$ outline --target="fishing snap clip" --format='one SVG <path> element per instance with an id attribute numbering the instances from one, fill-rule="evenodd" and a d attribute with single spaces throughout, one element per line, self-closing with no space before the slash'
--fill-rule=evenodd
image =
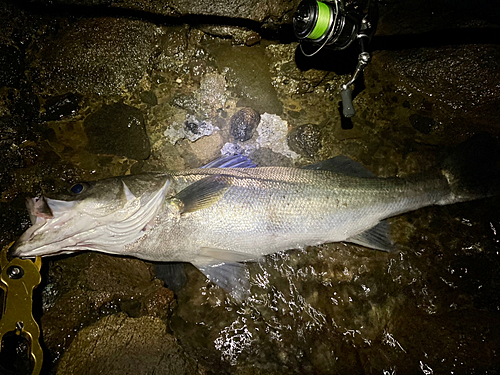
<path id="1" fill-rule="evenodd" d="M 7 342 L 7 337 L 13 334 L 21 338 L 26 341 L 29 348 L 29 358 L 26 359 L 31 362 L 32 374 L 37 375 L 40 373 L 43 359 L 43 352 L 41 348 L 39 340 L 40 336 L 40 329 L 32 314 L 33 296 L 33 289 L 38 286 L 41 280 L 40 270 L 41 266 L 41 258 L 37 257 L 34 262 L 28 259 L 23 259 L 15 258 L 9 261 L 7 255 L 8 249 L 13 245 L 11 244 L 0 251 L 0 287 L 3 291 L 3 301 L 0 319 L 0 355 L 5 348 L 3 344 Z"/>

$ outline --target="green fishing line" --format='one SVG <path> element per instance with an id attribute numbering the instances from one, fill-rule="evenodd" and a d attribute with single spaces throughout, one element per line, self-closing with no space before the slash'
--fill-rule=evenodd
<path id="1" fill-rule="evenodd" d="M 329 6 L 321 2 L 317 2 L 318 8 L 318 15 L 317 20 L 315 26 L 313 30 L 306 38 L 313 39 L 318 39 L 324 35 L 328 28 L 330 21 L 330 15 L 331 17 Z"/>

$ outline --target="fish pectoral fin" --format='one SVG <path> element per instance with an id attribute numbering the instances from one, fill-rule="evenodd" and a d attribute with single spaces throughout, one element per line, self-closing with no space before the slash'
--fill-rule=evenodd
<path id="1" fill-rule="evenodd" d="M 224 194 L 228 190 L 230 186 L 223 175 L 212 175 L 195 182 L 179 192 L 172 200 L 177 204 L 181 214 L 197 211 L 208 207 L 216 203 Z"/>
<path id="2" fill-rule="evenodd" d="M 302 169 L 320 170 L 324 170 L 345 175 L 355 177 L 367 178 L 378 177 L 361 164 L 345 156 L 341 155 L 336 157 L 322 161 L 318 163 L 313 164 L 302 167 Z"/>
<path id="3" fill-rule="evenodd" d="M 195 262 L 192 264 L 207 277 L 206 278 L 229 293 L 238 301 L 243 301 L 250 293 L 249 273 L 245 264 L 239 263 L 214 263 L 206 264 Z"/>
<path id="4" fill-rule="evenodd" d="M 373 249 L 387 252 L 391 252 L 395 251 L 395 245 L 392 240 L 390 232 L 391 232 L 390 225 L 388 221 L 384 220 L 375 226 L 361 233 L 346 240 L 346 242 L 350 242 Z"/>

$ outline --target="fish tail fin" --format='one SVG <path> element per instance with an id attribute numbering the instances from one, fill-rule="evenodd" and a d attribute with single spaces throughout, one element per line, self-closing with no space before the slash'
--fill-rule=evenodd
<path id="1" fill-rule="evenodd" d="M 493 136 L 486 134 L 477 134 L 454 149 L 443 162 L 442 168 L 442 172 L 448 181 L 451 192 L 450 198 L 440 203 L 445 204 L 495 196 L 500 194 L 500 142 Z"/>

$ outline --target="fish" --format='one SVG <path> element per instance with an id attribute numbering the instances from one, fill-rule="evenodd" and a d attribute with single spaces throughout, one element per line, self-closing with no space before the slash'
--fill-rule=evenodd
<path id="1" fill-rule="evenodd" d="M 240 155 L 218 159 L 203 167 L 190 170 L 143 173 L 74 184 L 68 191 L 54 196 L 40 196 L 26 200 L 33 225 L 24 232 L 10 250 L 9 256 L 25 258 L 73 253 L 87 250 L 133 257 L 154 262 L 187 262 L 193 264 L 211 281 L 237 295 L 249 286 L 243 280 L 249 276 L 243 268 L 246 261 L 255 261 L 268 254 L 334 242 L 349 242 L 377 250 L 390 252 L 396 249 L 390 233 L 388 218 L 431 205 L 444 205 L 498 195 L 500 187 L 500 148 L 497 138 L 480 134 L 470 139 L 452 151 L 439 167 L 422 174 L 400 177 L 380 178 L 360 164 L 342 155 L 302 168 L 284 167 L 258 167 L 247 157 Z"/>

